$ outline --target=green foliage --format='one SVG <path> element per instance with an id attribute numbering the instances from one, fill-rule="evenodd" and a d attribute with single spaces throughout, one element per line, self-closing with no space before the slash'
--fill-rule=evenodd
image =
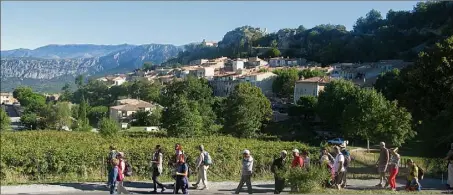
<path id="1" fill-rule="evenodd" d="M 120 136 L 105 139 L 100 135 L 94 133 L 84 132 L 42 131 L 25 131 L 21 132 L 2 133 L 1 139 L 2 147 L 2 153 L 0 157 L 1 167 L 0 172 L 2 185 L 20 182 L 56 182 L 60 181 L 73 182 L 82 182 L 105 181 L 106 174 L 105 159 L 109 151 L 108 147 L 112 144 L 116 145 L 119 151 L 124 152 L 133 169 L 134 177 L 129 179 L 141 181 L 149 180 L 150 166 L 150 154 L 154 149 L 155 145 L 160 144 L 164 149 L 164 170 L 163 177 L 169 177 L 172 169 L 166 165 L 173 154 L 173 147 L 175 143 L 182 143 L 185 151 L 189 156 L 188 163 L 192 168 L 195 163 L 196 157 L 199 153 L 196 146 L 202 143 L 214 159 L 216 168 L 210 169 L 211 179 L 231 181 L 240 177 L 241 157 L 241 151 L 246 148 L 250 150 L 255 160 L 255 178 L 271 177 L 270 168 L 274 156 L 284 149 L 289 151 L 293 148 L 308 149 L 316 156 L 318 149 L 310 148 L 303 144 L 296 142 L 269 142 L 250 139 L 240 139 L 229 137 L 207 137 L 193 138 L 187 143 L 187 139 L 177 138 L 135 138 Z"/>
<path id="2" fill-rule="evenodd" d="M 151 82 L 147 80 L 143 79 L 142 79 L 134 81 L 128 88 L 130 94 L 132 98 L 143 100 L 149 102 L 161 102 L 159 101 L 161 89 L 163 88 L 162 84 L 159 82 Z"/>
<path id="3" fill-rule="evenodd" d="M 386 73 L 379 76 L 374 85 L 374 88 L 378 91 L 382 93 L 388 100 L 396 100 L 400 98 L 396 97 L 406 90 L 404 84 L 401 79 L 400 72 L 400 70 L 396 69 Z"/>
<path id="4" fill-rule="evenodd" d="M 133 122 L 133 125 L 136 126 L 160 126 L 161 122 L 162 114 L 162 109 L 158 108 L 154 109 L 156 110 L 150 111 L 137 111 L 134 115 L 134 119 L 137 120 Z"/>
<path id="5" fill-rule="evenodd" d="M 152 62 L 145 62 L 142 67 L 144 70 L 152 70 L 153 66 Z"/>
<path id="6" fill-rule="evenodd" d="M 239 83 L 235 88 L 228 98 L 226 102 L 225 118 L 225 122 L 224 131 L 227 133 L 232 134 L 239 137 L 244 137 L 248 138 L 252 137 L 256 137 L 263 124 L 269 121 L 272 114 L 272 110 L 270 105 L 270 101 L 264 96 L 261 90 L 257 87 L 253 86 L 249 83 Z"/>
<path id="7" fill-rule="evenodd" d="M 339 125 L 339 127 L 335 130 L 340 131 L 348 136 L 365 140 L 369 140 L 373 142 L 386 141 L 394 145 L 399 146 L 415 136 L 416 132 L 412 131 L 412 115 L 404 108 L 398 107 L 397 103 L 386 100 L 384 96 L 373 89 L 371 90 L 357 88 L 351 81 L 334 81 L 326 86 L 325 91 L 319 95 L 318 112 L 322 119 L 332 126 Z"/>
<path id="8" fill-rule="evenodd" d="M 5 131 L 10 130 L 10 125 L 11 121 L 9 117 L 6 112 L 2 109 L 0 109 L 0 131 Z"/>
<path id="9" fill-rule="evenodd" d="M 52 121 L 49 121 L 55 129 L 60 130 L 63 126 L 71 127 L 72 122 L 71 115 L 71 110 L 70 106 L 68 102 L 59 102 L 52 106 L 51 111 L 47 116 L 50 116 L 51 120 Z"/>
<path id="10" fill-rule="evenodd" d="M 310 170 L 298 168 L 292 168 L 287 171 L 285 175 L 291 186 L 296 187 L 298 193 L 310 193 L 322 190 L 324 185 L 325 185 L 326 181 L 330 181 L 331 174 L 327 168 L 314 165 L 310 166 Z"/>
<path id="11" fill-rule="evenodd" d="M 294 92 L 294 86 L 296 81 L 299 80 L 298 70 L 294 68 L 290 68 L 288 69 L 279 69 L 274 71 L 275 74 L 277 74 L 277 78 L 274 81 L 272 85 L 272 91 L 277 94 L 277 96 L 281 97 L 285 97 L 288 98 L 293 96 Z"/>
<path id="12" fill-rule="evenodd" d="M 75 83 L 76 85 L 79 89 L 84 85 L 85 79 L 83 75 L 78 75 L 75 79 Z"/>
<path id="13" fill-rule="evenodd" d="M 86 131 L 90 130 L 89 125 L 89 121 L 87 115 L 87 111 L 89 108 L 87 102 L 86 102 L 84 97 L 82 95 L 82 99 L 81 102 L 78 107 L 78 114 L 76 130 L 79 131 Z"/>
<path id="14" fill-rule="evenodd" d="M 201 130 L 208 134 L 216 133 L 220 127 L 217 118 L 216 114 L 213 110 L 214 99 L 212 90 L 209 85 L 207 79 L 199 79 L 191 76 L 183 81 L 178 81 L 174 82 L 165 88 L 166 93 L 162 95 L 161 101 L 164 106 L 170 107 L 177 103 L 185 105 L 185 103 L 179 101 L 179 98 L 184 97 L 192 109 L 198 109 L 193 111 L 196 116 L 200 115 L 202 119 L 202 126 Z M 168 121 L 166 117 L 172 118 L 170 113 L 170 115 L 163 115 L 164 121 Z M 190 135 L 191 136 L 200 135 L 197 133 Z M 196 122 L 197 126 L 199 124 Z"/>
<path id="15" fill-rule="evenodd" d="M 272 48 L 266 52 L 266 57 L 271 58 L 277 57 L 281 56 L 281 54 L 280 50 L 279 50 L 276 48 Z"/>
<path id="16" fill-rule="evenodd" d="M 94 107 L 90 107 L 87 116 L 89 121 L 92 126 L 97 126 L 97 125 L 102 118 L 108 117 L 109 108 L 106 106 L 96 106 Z"/>
<path id="17" fill-rule="evenodd" d="M 316 113 L 316 109 L 318 105 L 318 101 L 317 97 L 311 96 L 303 96 L 297 101 L 297 105 L 296 105 L 291 109 L 292 111 L 288 113 L 291 116 L 296 116 L 303 117 L 303 119 L 312 119 L 314 118 Z"/>
<path id="18" fill-rule="evenodd" d="M 315 77 L 319 77 L 326 76 L 326 72 L 324 72 L 320 70 L 314 69 L 316 70 L 304 69 L 303 70 L 299 72 L 299 78 L 307 79 L 310 78 Z"/>
<path id="19" fill-rule="evenodd" d="M 30 87 L 19 87 L 14 90 L 13 95 L 20 103 L 25 109 L 25 112 L 29 113 L 30 112 L 39 112 L 46 104 L 46 99 L 43 95 L 36 93 L 34 93 Z"/>
<path id="20" fill-rule="evenodd" d="M 85 84 L 79 86 L 77 91 L 74 92 L 73 97 L 73 103 L 78 103 L 79 105 L 82 101 L 83 98 L 84 100 L 92 106 L 101 106 L 110 105 L 112 104 L 114 100 L 114 96 L 110 95 L 109 87 L 105 82 L 91 79 Z"/>
<path id="21" fill-rule="evenodd" d="M 20 86 L 16 88 L 13 92 L 13 97 L 19 100 L 20 99 L 22 99 L 26 97 L 26 96 L 30 96 L 33 92 L 32 88 L 30 87 L 22 86 Z"/>
<path id="22" fill-rule="evenodd" d="M 38 115 L 35 113 L 26 113 L 22 115 L 20 119 L 21 123 L 27 128 L 31 130 L 34 130 L 38 129 Z"/>
<path id="23" fill-rule="evenodd" d="M 111 137 L 117 135 L 120 129 L 119 124 L 115 121 L 111 119 L 107 118 L 102 118 L 99 123 L 99 133 L 104 137 Z"/>
<path id="24" fill-rule="evenodd" d="M 324 91 L 319 94 L 318 99 L 318 107 L 317 112 L 320 117 L 325 121 L 326 121 L 331 128 L 335 128 L 337 130 L 338 125 L 342 122 L 342 114 L 349 102 L 351 102 L 359 89 L 351 82 L 343 80 L 334 80 L 325 87 Z"/>
<path id="25" fill-rule="evenodd" d="M 163 113 L 163 127 L 167 129 L 168 136 L 179 137 L 194 137 L 198 136 L 202 134 L 203 123 L 203 119 L 198 110 L 198 103 L 194 101 L 188 100 L 183 95 L 178 98 L 174 98 L 177 100 Z"/>
<path id="26" fill-rule="evenodd" d="M 258 53 L 262 53 L 261 49 L 265 47 L 285 49 L 284 54 L 289 57 L 303 57 L 310 61 L 320 62 L 326 64 L 341 62 L 371 62 L 389 59 L 404 59 L 411 61 L 417 58 L 417 53 L 425 47 L 430 47 L 438 40 L 453 34 L 453 28 L 451 24 L 453 8 L 450 2 L 445 1 L 419 2 L 412 11 L 389 11 L 385 19 L 378 11 L 372 10 L 363 17 L 358 18 L 352 31 L 347 31 L 344 25 L 321 24 L 309 29 L 302 27 L 290 29 L 282 29 L 275 33 L 265 34 L 258 29 L 248 26 L 240 27 L 226 33 L 218 47 L 208 48 L 190 48 L 176 57 L 172 61 L 184 64 L 191 60 L 224 56 L 234 58 L 239 56 L 246 57 L 254 56 Z M 269 56 L 265 52 L 262 56 Z"/>
<path id="27" fill-rule="evenodd" d="M 411 115 L 403 108 L 399 108 L 395 102 L 390 102 L 383 97 L 382 94 L 378 93 L 374 90 L 366 90 L 362 89 L 357 92 L 356 96 L 346 107 L 343 113 L 341 127 L 343 132 L 351 136 L 356 136 L 362 139 L 370 140 L 371 142 L 376 143 L 380 141 L 385 141 L 393 145 L 400 146 L 407 140 L 414 137 L 415 133 L 412 129 L 411 125 L 412 119 Z"/>
<path id="28" fill-rule="evenodd" d="M 71 101 L 73 98 L 73 94 L 71 90 L 71 87 L 69 83 L 66 83 L 62 88 L 63 93 L 61 95 L 58 100 L 61 101 Z"/>

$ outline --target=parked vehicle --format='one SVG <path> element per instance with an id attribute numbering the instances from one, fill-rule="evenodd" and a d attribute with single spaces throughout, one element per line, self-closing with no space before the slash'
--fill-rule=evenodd
<path id="1" fill-rule="evenodd" d="M 336 138 L 329 140 L 326 142 L 330 145 L 340 145 L 345 144 L 343 145 L 348 145 L 348 141 L 346 140 L 341 139 L 343 138 Z"/>

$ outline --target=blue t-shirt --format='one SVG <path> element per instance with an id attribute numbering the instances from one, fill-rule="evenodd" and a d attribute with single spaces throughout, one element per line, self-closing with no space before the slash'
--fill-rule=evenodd
<path id="1" fill-rule="evenodd" d="M 178 173 L 185 173 L 188 169 L 187 164 L 185 163 L 183 164 L 179 164 L 177 170 Z M 177 179 L 182 179 L 186 177 L 187 176 L 177 175 Z"/>

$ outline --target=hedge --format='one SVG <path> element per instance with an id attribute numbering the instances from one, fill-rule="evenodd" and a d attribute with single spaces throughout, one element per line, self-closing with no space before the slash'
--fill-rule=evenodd
<path id="1" fill-rule="evenodd" d="M 149 163 L 155 145 L 160 144 L 164 149 L 164 167 L 165 175 L 169 175 L 170 168 L 166 166 L 173 152 L 174 143 L 181 143 L 188 158 L 189 165 L 192 170 L 198 153 L 196 146 L 202 143 L 213 158 L 213 164 L 209 170 L 209 177 L 213 180 L 239 180 L 241 167 L 241 151 L 249 148 L 255 160 L 254 169 L 256 178 L 270 177 L 270 166 L 274 158 L 284 149 L 289 151 L 296 147 L 300 150 L 306 149 L 312 153 L 317 153 L 317 149 L 295 142 L 280 142 L 262 141 L 251 139 L 241 139 L 224 136 L 216 136 L 186 139 L 168 138 L 134 138 L 122 136 L 114 138 L 106 139 L 95 133 L 87 132 L 36 131 L 25 131 L 23 132 L 7 132 L 1 133 L 1 153 L 0 175 L 2 184 L 46 182 L 70 182 L 105 181 L 106 176 L 105 159 L 109 151 L 108 147 L 112 144 L 117 146 L 118 150 L 124 152 L 126 157 L 133 167 L 133 176 L 130 180 L 149 180 L 151 174 Z"/>

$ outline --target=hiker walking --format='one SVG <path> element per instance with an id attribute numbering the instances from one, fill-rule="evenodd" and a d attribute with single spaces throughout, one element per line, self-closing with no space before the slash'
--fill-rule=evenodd
<path id="1" fill-rule="evenodd" d="M 253 157 L 250 155 L 250 151 L 249 150 L 245 150 L 243 151 L 242 168 L 242 174 L 241 179 L 237 188 L 235 192 L 235 194 L 239 194 L 244 184 L 245 183 L 246 183 L 249 195 L 250 194 L 254 193 L 253 192 L 252 190 L 251 179 L 253 171 L 253 167 L 254 161 Z"/>
<path id="2" fill-rule="evenodd" d="M 335 145 L 334 150 L 336 157 L 334 162 L 335 180 L 335 185 L 338 190 L 340 190 L 342 187 L 345 170 L 344 164 L 345 160 L 344 156 L 341 152 L 340 150 L 341 150 L 337 145 L 336 147 Z"/>
<path id="3" fill-rule="evenodd" d="M 124 183 L 125 174 L 124 174 L 126 170 L 126 164 L 124 158 L 125 157 L 123 152 L 118 152 L 117 159 L 119 160 L 118 171 L 118 175 L 117 179 L 118 183 L 117 190 L 119 194 L 123 194 L 121 193 L 127 194 L 131 194 L 125 189 L 123 181 Z"/>
<path id="4" fill-rule="evenodd" d="M 119 172 L 119 166 L 118 168 L 119 162 L 119 160 L 115 158 L 113 159 L 112 159 L 111 163 L 110 163 L 112 167 L 108 175 L 108 185 L 110 189 L 110 194 L 115 194 L 116 192 L 116 185 Z"/>
<path id="5" fill-rule="evenodd" d="M 389 164 L 390 175 L 388 180 L 392 191 L 396 191 L 396 177 L 399 171 L 400 159 L 400 155 L 397 153 L 398 149 L 399 148 L 392 148 L 394 149 L 390 149 L 391 155 L 390 159 Z"/>
<path id="6" fill-rule="evenodd" d="M 341 152 L 343 155 L 345 159 L 344 164 L 345 172 L 344 170 L 342 181 L 341 187 L 344 188 L 346 187 L 348 169 L 351 161 L 351 157 L 350 153 L 346 148 L 346 144 L 344 143 L 343 142 L 340 146 Z"/>
<path id="7" fill-rule="evenodd" d="M 107 158 L 106 162 L 107 166 L 107 173 L 110 173 L 114 167 L 112 163 L 113 163 L 113 158 L 114 160 L 117 156 L 118 152 L 116 151 L 116 147 L 112 145 L 109 147 L 109 151 L 110 150 L 108 155 Z M 111 177 L 108 176 L 108 179 L 107 186 L 114 181 L 116 180 L 113 180 L 112 182 Z"/>
<path id="8" fill-rule="evenodd" d="M 163 170 L 162 162 L 163 160 L 163 156 L 162 149 L 160 145 L 156 145 L 155 150 L 153 154 L 151 164 L 152 172 L 152 176 L 153 186 L 154 190 L 153 193 L 157 193 L 157 189 L 158 185 L 161 189 L 162 194 L 165 190 L 166 190 L 164 186 L 160 181 L 159 183 L 158 177 L 162 174 Z"/>
<path id="9" fill-rule="evenodd" d="M 331 174 L 331 176 L 330 180 L 325 183 L 329 186 L 332 186 L 335 182 L 334 183 L 335 175 L 335 171 L 333 167 L 334 162 L 335 158 L 330 154 L 326 148 L 322 148 L 321 153 L 320 162 L 321 166 L 325 166 Z"/>
<path id="10" fill-rule="evenodd" d="M 283 191 L 285 183 L 285 178 L 284 178 L 280 175 L 279 171 L 281 171 L 285 168 L 287 153 L 286 149 L 280 152 L 280 157 L 274 160 L 271 167 L 271 172 L 274 173 L 275 185 L 274 195 L 275 194 L 279 194 Z"/>
<path id="11" fill-rule="evenodd" d="M 308 151 L 304 150 L 302 151 L 303 167 L 309 169 L 310 167 L 310 159 Z"/>
<path id="12" fill-rule="evenodd" d="M 211 161 L 210 157 L 208 152 L 206 152 L 203 145 L 199 145 L 198 148 L 200 152 L 200 154 L 196 162 L 196 167 L 198 170 L 198 179 L 196 183 L 192 185 L 196 188 L 198 188 L 198 184 L 201 182 L 202 182 L 204 186 L 201 190 L 208 189 L 207 171 L 212 162 Z"/>
<path id="13" fill-rule="evenodd" d="M 178 191 L 181 189 L 183 193 L 184 194 L 188 194 L 188 166 L 186 162 L 185 161 L 185 155 L 183 154 L 179 154 L 178 157 L 177 169 L 176 174 L 175 172 L 176 178 L 175 193 L 178 194 Z"/>
<path id="14" fill-rule="evenodd" d="M 298 149 L 294 149 L 292 152 L 293 154 L 293 158 L 294 156 L 291 166 L 292 168 L 299 167 L 303 167 L 304 163 L 304 162 L 301 156 L 300 155 L 299 151 Z"/>
<path id="15" fill-rule="evenodd" d="M 375 186 L 378 187 L 384 187 L 383 185 L 383 181 L 387 182 L 386 183 L 387 186 L 388 184 L 388 183 L 386 175 L 387 170 L 389 161 L 389 152 L 387 148 L 386 149 L 385 144 L 384 142 L 380 142 L 380 154 L 377 162 L 376 163 L 377 168 L 378 166 L 378 170 L 380 181 L 380 183 Z"/>
<path id="16" fill-rule="evenodd" d="M 409 166 L 409 173 L 407 177 L 406 190 L 409 191 L 413 191 L 418 190 L 416 191 L 421 191 L 421 186 L 419 182 L 419 176 L 420 178 L 419 171 L 419 167 L 414 163 L 412 159 L 408 159 L 407 162 L 407 163 Z"/>
<path id="17" fill-rule="evenodd" d="M 451 143 L 451 148 L 444 159 L 448 161 L 447 168 L 448 166 L 448 177 L 447 184 L 450 189 L 453 189 L 453 143 Z"/>

